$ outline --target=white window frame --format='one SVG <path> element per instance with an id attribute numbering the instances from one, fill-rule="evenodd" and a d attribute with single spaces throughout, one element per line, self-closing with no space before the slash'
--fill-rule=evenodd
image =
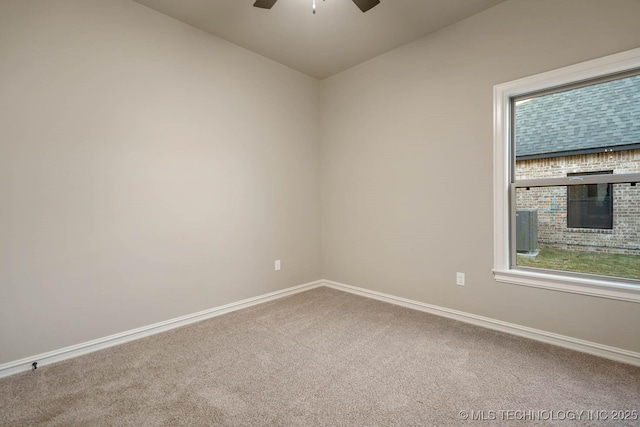
<path id="1" fill-rule="evenodd" d="M 640 302 L 640 285 L 638 281 L 596 276 L 584 275 L 541 270 L 530 270 L 511 267 L 511 254 L 510 227 L 515 221 L 515 212 L 511 212 L 510 200 L 515 193 L 515 186 L 512 182 L 512 166 L 510 137 L 511 131 L 511 99 L 523 95 L 604 77 L 633 70 L 640 69 L 640 48 L 543 73 L 494 86 L 494 267 L 493 272 L 496 281 L 506 283 L 635 302 Z M 548 185 L 566 185 L 567 178 L 548 179 Z M 617 181 L 621 176 L 610 175 L 612 181 Z M 519 187 L 526 186 L 527 182 L 519 181 Z"/>

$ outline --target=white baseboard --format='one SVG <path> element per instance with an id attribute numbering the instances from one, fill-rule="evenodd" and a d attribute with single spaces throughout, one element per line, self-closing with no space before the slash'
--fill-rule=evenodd
<path id="1" fill-rule="evenodd" d="M 570 349 L 633 365 L 640 366 L 640 353 L 587 341 L 468 313 L 437 306 L 327 280 L 319 280 L 217 307 L 124 332 L 41 354 L 0 365 L 0 378 L 30 370 L 33 362 L 37 362 L 39 367 L 86 354 L 204 320 L 238 310 L 323 286 L 429 313 L 491 329 L 547 343 Z"/>
<path id="2" fill-rule="evenodd" d="M 440 316 L 503 332 L 593 355 L 633 365 L 640 366 L 640 353 L 583 340 L 515 324 L 442 307 L 437 306 L 353 286 L 327 280 L 323 280 L 322 284 L 327 287 L 394 304 Z"/>
<path id="3" fill-rule="evenodd" d="M 322 286 L 323 281 L 315 281 L 232 303 L 146 326 L 116 334 L 75 345 L 0 365 L 0 378 L 12 375 L 32 369 L 32 363 L 37 361 L 38 367 L 61 361 L 124 343 L 159 333 L 224 314 L 266 302 Z"/>

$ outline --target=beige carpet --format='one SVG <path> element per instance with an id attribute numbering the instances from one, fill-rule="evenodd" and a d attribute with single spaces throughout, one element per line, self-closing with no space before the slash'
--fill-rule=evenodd
<path id="1" fill-rule="evenodd" d="M 639 420 L 613 421 L 612 410 L 640 411 L 640 368 L 634 367 L 395 306 L 327 288 L 320 288 L 215 318 L 158 335 L 0 380 L 0 426 L 52 425 L 57 426 L 177 426 L 351 426 L 542 425 L 640 425 Z M 585 412 L 582 420 L 566 420 L 573 413 L 561 411 L 591 411 L 591 418 L 608 416 L 606 421 L 589 421 Z M 460 411 L 482 411 L 469 415 L 486 421 L 461 420 Z M 525 417 L 560 418 L 536 423 L 517 421 Z"/>

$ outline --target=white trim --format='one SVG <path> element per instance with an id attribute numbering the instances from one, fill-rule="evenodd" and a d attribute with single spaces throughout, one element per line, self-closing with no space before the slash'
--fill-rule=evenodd
<path id="1" fill-rule="evenodd" d="M 640 366 L 640 353 L 553 333 L 477 315 L 421 302 L 336 282 L 325 280 L 324 286 L 412 309 L 460 321 L 482 327 L 546 343 L 632 365 Z"/>
<path id="2" fill-rule="evenodd" d="M 546 89 L 588 80 L 640 68 L 640 47 L 620 53 L 509 82 L 494 86 L 494 190 L 494 274 L 497 281 L 560 291 L 635 302 L 640 302 L 640 286 L 612 280 L 574 277 L 558 274 L 536 273 L 511 268 L 510 261 L 509 227 L 513 219 L 509 220 L 510 148 L 507 142 L 510 131 L 510 98 Z"/>
<path id="3" fill-rule="evenodd" d="M 98 339 L 56 350 L 0 365 L 0 378 L 30 370 L 32 362 L 37 361 L 40 367 L 118 345 L 245 308 L 323 286 L 448 318 L 515 335 L 633 365 L 640 366 L 640 353 L 630 351 L 514 324 L 447 308 L 437 306 L 327 280 L 320 280 L 217 307 Z"/>
<path id="4" fill-rule="evenodd" d="M 493 270 L 494 278 L 497 282 L 540 288 L 617 300 L 627 301 L 640 303 L 640 287 L 634 284 L 628 283 L 621 281 L 607 281 L 600 279 L 591 279 L 543 272 L 523 270 L 510 269 L 508 270 Z"/>
<path id="5" fill-rule="evenodd" d="M 71 346 L 0 365 L 0 378 L 30 370 L 33 362 L 37 361 L 39 367 L 79 356 L 156 334 L 238 310 L 322 286 L 323 281 L 315 281 L 300 285 L 216 307 L 176 318 L 116 334 Z"/>

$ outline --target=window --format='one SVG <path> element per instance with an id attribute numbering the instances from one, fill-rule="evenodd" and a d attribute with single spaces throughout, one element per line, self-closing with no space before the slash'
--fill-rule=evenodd
<path id="1" fill-rule="evenodd" d="M 567 227 L 572 228 L 605 229 L 613 229 L 613 199 L 612 194 L 613 188 L 613 184 L 588 184 L 586 185 L 576 185 L 567 187 L 568 198 L 567 201 Z M 614 171 L 604 171 L 600 172 L 578 173 L 568 173 L 567 176 L 581 176 L 603 174 L 612 174 Z"/>
<path id="2" fill-rule="evenodd" d="M 494 234 L 494 277 L 500 282 L 640 302 L 640 185 L 636 185 L 640 180 L 640 48 L 615 55 L 495 86 L 494 91 Z"/>

